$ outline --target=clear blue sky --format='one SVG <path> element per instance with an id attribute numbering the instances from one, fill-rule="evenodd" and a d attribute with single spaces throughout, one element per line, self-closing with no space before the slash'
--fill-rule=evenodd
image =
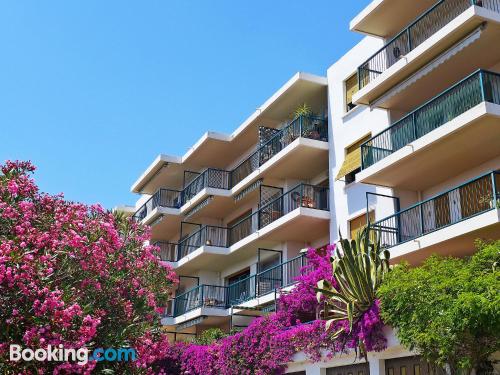
<path id="1" fill-rule="evenodd" d="M 207 130 L 231 132 L 278 88 L 297 71 L 325 74 L 327 68 L 362 37 L 348 31 L 348 21 L 367 4 L 368 0 L 341 1 L 337 0 L 258 0 L 246 1 L 224 0 L 189 0 L 105 1 L 101 0 L 59 1 L 11 0 L 0 3 L 0 159 L 31 159 L 37 166 L 36 179 L 42 190 L 52 193 L 63 192 L 68 199 L 89 203 L 99 202 L 108 208 L 124 203 L 132 204 L 136 198 L 129 190 L 130 186 L 159 153 L 181 155 Z"/>

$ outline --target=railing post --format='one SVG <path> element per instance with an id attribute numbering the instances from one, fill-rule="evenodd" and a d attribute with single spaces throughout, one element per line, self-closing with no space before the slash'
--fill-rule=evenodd
<path id="1" fill-rule="evenodd" d="M 407 33 L 407 37 L 408 51 L 409 53 L 412 50 L 411 35 L 410 31 L 411 27 L 408 27 L 406 33 Z"/>
<path id="2" fill-rule="evenodd" d="M 423 204 L 420 204 L 420 213 L 421 229 L 421 235 L 425 234 L 424 233 L 424 221 L 423 208 Z"/>
<path id="3" fill-rule="evenodd" d="M 482 102 L 485 102 L 486 100 L 486 95 L 484 82 L 483 71 L 479 71 L 479 80 L 480 84 L 481 96 Z"/>
<path id="4" fill-rule="evenodd" d="M 302 114 L 299 118 L 299 137 L 303 137 L 303 124 L 302 122 L 303 116 Z"/>
<path id="5" fill-rule="evenodd" d="M 358 90 L 361 90 L 362 86 L 361 85 L 361 69 L 363 68 L 359 67 L 358 68 L 357 74 L 358 86 Z"/>
<path id="6" fill-rule="evenodd" d="M 284 272 L 285 264 L 281 264 L 280 268 L 281 272 L 281 274 L 280 287 L 284 287 L 285 283 L 284 276 Z"/>
<path id="7" fill-rule="evenodd" d="M 498 200 L 496 184 L 496 173 L 495 171 L 491 173 L 492 183 L 493 195 L 492 193 L 493 203 L 493 209 L 498 208 L 498 204 L 497 200 Z"/>
<path id="8" fill-rule="evenodd" d="M 415 112 L 413 112 L 412 115 L 412 120 L 413 132 L 414 140 L 418 139 L 417 138 L 417 132 L 416 119 Z"/>
<path id="9" fill-rule="evenodd" d="M 204 288 L 205 286 L 203 285 L 199 287 L 201 288 L 200 296 L 200 306 L 198 307 L 203 307 L 204 305 Z"/>
<path id="10" fill-rule="evenodd" d="M 254 294 L 255 298 L 259 296 L 260 296 L 260 294 L 258 290 L 258 280 L 259 274 L 256 274 L 254 280 Z"/>

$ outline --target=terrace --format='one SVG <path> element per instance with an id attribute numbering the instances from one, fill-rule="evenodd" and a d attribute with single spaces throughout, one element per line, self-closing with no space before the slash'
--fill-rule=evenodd
<path id="1" fill-rule="evenodd" d="M 391 250 L 391 259 L 397 262 L 397 258 L 406 255 L 406 259 L 417 261 L 424 259 L 433 252 L 438 252 L 444 255 L 452 254 L 456 256 L 468 255 L 463 251 L 470 251 L 474 250 L 473 241 L 478 238 L 498 238 L 500 218 L 500 172 L 492 171 L 426 200 L 409 207 L 370 225 L 375 230 L 379 231 L 382 245 Z M 423 250 L 412 256 L 407 255 L 418 250 Z"/>
<path id="2" fill-rule="evenodd" d="M 500 137 L 500 129 L 497 125 L 500 114 L 500 75 L 497 73 L 480 70 L 465 78 L 390 126 L 361 145 L 362 170 L 357 176 L 357 181 L 384 186 L 405 188 L 413 190 L 422 190 L 439 182 L 498 156 L 498 141 Z M 426 176 L 425 180 L 418 176 Z"/>

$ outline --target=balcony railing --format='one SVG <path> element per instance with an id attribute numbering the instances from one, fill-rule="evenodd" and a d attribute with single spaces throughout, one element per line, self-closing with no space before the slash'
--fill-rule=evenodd
<path id="1" fill-rule="evenodd" d="M 178 242 L 178 259 L 181 259 L 202 246 L 227 247 L 228 241 L 228 228 L 208 225 L 204 225 L 184 239 Z"/>
<path id="2" fill-rule="evenodd" d="M 158 207 L 162 207 L 179 208 L 181 205 L 181 192 L 176 190 L 166 189 L 160 189 L 152 195 L 136 212 L 133 216 L 133 218 L 140 221 L 150 214 L 154 209 Z"/>
<path id="3" fill-rule="evenodd" d="M 287 214 L 300 207 L 304 207 L 321 210 L 329 210 L 329 199 L 328 188 L 304 184 L 301 184 L 261 207 L 255 212 L 238 222 L 229 229 L 229 244 L 230 246 L 277 220 Z"/>
<path id="4" fill-rule="evenodd" d="M 183 189 L 182 194 L 182 204 L 184 204 L 205 188 L 230 189 L 230 172 L 228 171 L 217 169 L 212 168 L 208 168 L 196 177 Z"/>
<path id="5" fill-rule="evenodd" d="M 220 308 L 224 309 L 227 308 L 227 287 L 223 286 L 201 285 L 200 286 L 193 288 L 178 296 L 174 299 L 174 315 L 175 317 L 186 313 L 197 308 L 203 307 Z"/>
<path id="6" fill-rule="evenodd" d="M 153 245 L 159 247 L 160 250 L 158 255 L 159 255 L 160 260 L 164 261 L 173 262 L 174 262 L 178 260 L 178 245 L 177 243 L 169 242 L 159 241 L 154 243 L 153 244 Z"/>
<path id="7" fill-rule="evenodd" d="M 328 128 L 326 120 L 314 117 L 300 116 L 278 132 L 264 144 L 261 146 L 252 154 L 231 171 L 231 183 L 233 187 L 277 154 L 284 148 L 290 144 L 296 139 L 300 137 L 326 141 L 328 141 Z"/>
<path id="8" fill-rule="evenodd" d="M 301 255 L 295 258 L 233 284 L 225 286 L 201 285 L 191 289 L 175 297 L 174 302 L 173 315 L 176 317 L 184 314 L 197 308 L 204 307 L 226 309 L 257 297 L 263 296 L 273 292 L 277 289 L 293 285 L 300 274 L 302 268 L 306 262 L 305 255 Z"/>
<path id="9" fill-rule="evenodd" d="M 479 70 L 456 84 L 422 106 L 412 112 L 366 142 L 361 145 L 362 163 L 362 169 L 367 168 L 435 129 L 454 119 L 482 102 L 488 102 L 500 104 L 500 74 Z"/>
<path id="10" fill-rule="evenodd" d="M 164 253 L 171 257 L 172 261 L 177 261 L 203 246 L 228 247 L 245 238 L 268 225 L 287 214 L 300 207 L 322 210 L 329 210 L 329 199 L 328 188 L 304 184 L 300 184 L 260 208 L 255 212 L 240 221 L 231 227 L 224 227 L 208 225 L 203 225 L 198 229 L 182 240 L 178 244 L 170 243 L 156 243 L 164 249 Z"/>
<path id="11" fill-rule="evenodd" d="M 387 247 L 391 247 L 409 241 L 491 210 L 500 208 L 500 173 L 496 171 L 476 178 L 468 182 L 434 197 L 410 207 L 384 219 L 371 224 L 371 228 L 380 232 L 381 244 Z"/>
<path id="12" fill-rule="evenodd" d="M 273 292 L 277 289 L 283 288 L 291 285 L 295 283 L 298 276 L 300 276 L 301 269 L 305 266 L 306 259 L 304 255 L 300 255 L 285 262 L 254 275 L 248 277 L 228 286 L 228 301 L 229 305 L 237 305 L 247 301 Z"/>
<path id="13" fill-rule="evenodd" d="M 425 41 L 474 4 L 500 13 L 500 0 L 441 0 L 420 16 L 391 40 L 381 49 L 377 52 L 358 68 L 359 89 L 364 87 L 406 55 Z"/>

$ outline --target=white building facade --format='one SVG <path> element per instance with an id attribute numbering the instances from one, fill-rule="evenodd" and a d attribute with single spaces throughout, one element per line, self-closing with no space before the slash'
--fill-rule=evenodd
<path id="1" fill-rule="evenodd" d="M 325 78 L 299 72 L 231 134 L 207 133 L 182 157 L 160 155 L 131 188 L 142 197 L 130 211 L 139 220 L 152 226 L 153 239 L 162 249 L 162 257 L 173 264 L 181 278 L 180 288 L 162 321 L 174 341 L 188 339 L 208 328 L 242 329 L 253 319 L 272 311 L 278 294 L 293 287 L 293 280 L 304 261 L 301 249 L 335 243 L 340 229 L 343 236 L 351 237 L 368 223 L 381 231 L 382 243 L 390 249 L 393 264 L 405 259 L 415 266 L 432 254 L 463 256 L 473 254 L 475 238 L 500 239 L 500 19 L 500 0 L 374 0 L 350 23 L 351 31 L 367 34 L 365 38 L 328 69 Z M 370 353 L 368 364 L 358 363 L 352 355 L 344 355 L 325 362 L 310 363 L 300 352 L 289 366 L 288 373 L 313 375 L 362 374 L 414 375 L 431 373 L 426 364 L 399 344 L 392 331 L 387 330 L 388 349 L 381 353 Z"/>

